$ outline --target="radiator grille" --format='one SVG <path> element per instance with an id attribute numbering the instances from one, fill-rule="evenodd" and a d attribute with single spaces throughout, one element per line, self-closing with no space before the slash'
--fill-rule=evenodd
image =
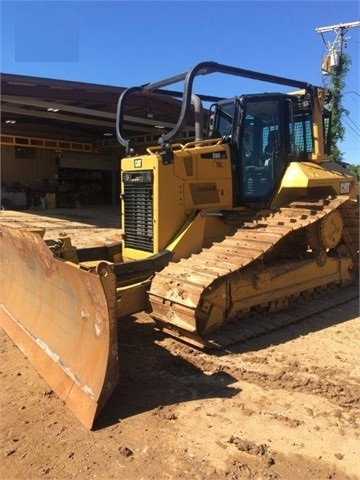
<path id="1" fill-rule="evenodd" d="M 132 248 L 149 252 L 153 252 L 153 178 L 152 171 L 141 171 L 137 172 L 123 172 L 124 198 L 124 239 L 125 247 Z"/>

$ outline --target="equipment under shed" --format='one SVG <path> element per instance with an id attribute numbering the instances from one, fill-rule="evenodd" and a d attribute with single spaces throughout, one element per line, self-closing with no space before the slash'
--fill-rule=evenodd
<path id="1" fill-rule="evenodd" d="M 115 130 L 117 101 L 125 88 L 121 87 L 26 76 L 3 73 L 1 77 L 1 162 L 0 175 L 2 208 L 11 209 L 70 207 L 98 204 L 119 204 L 121 158 L 125 155 L 125 149 L 117 142 Z M 162 133 L 172 128 L 179 112 L 180 102 L 174 98 L 165 97 L 161 100 L 150 93 L 146 95 L 134 95 L 125 112 L 123 131 L 135 138 L 137 152 L 142 154 L 151 140 L 155 145 Z M 193 139 L 193 128 L 188 127 L 184 134 L 186 138 Z"/>

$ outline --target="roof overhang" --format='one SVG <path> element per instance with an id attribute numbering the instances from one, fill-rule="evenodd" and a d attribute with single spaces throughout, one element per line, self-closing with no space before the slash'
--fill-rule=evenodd
<path id="1" fill-rule="evenodd" d="M 116 110 L 118 100 L 125 87 L 120 87 L 18 75 L 3 73 L 1 77 L 1 133 L 10 135 L 14 132 L 19 135 L 25 135 L 56 138 L 64 140 L 84 141 L 96 143 L 106 138 L 116 138 L 115 130 Z M 162 131 L 172 128 L 179 114 L 181 103 L 178 99 L 167 96 L 160 97 L 150 93 L 145 95 L 134 95 L 128 105 L 124 119 L 124 129 L 129 135 L 161 135 Z"/>

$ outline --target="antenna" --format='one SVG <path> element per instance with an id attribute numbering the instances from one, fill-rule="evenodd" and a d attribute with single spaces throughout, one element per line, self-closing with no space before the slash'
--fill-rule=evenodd
<path id="1" fill-rule="evenodd" d="M 322 64 L 322 73 L 325 75 L 330 75 L 332 68 L 339 66 L 340 59 L 342 54 L 344 43 L 344 36 L 347 31 L 351 28 L 360 26 L 360 21 L 356 21 L 358 22 L 342 23 L 335 25 L 324 27 L 316 28 L 316 32 L 320 34 L 325 45 L 327 49 L 327 53 L 323 59 Z M 336 36 L 334 42 L 326 42 L 323 34 L 329 32 L 335 32 Z"/>

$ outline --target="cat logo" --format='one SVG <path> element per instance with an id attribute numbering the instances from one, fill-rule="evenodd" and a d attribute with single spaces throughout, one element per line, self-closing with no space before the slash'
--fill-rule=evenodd
<path id="1" fill-rule="evenodd" d="M 350 192 L 352 186 L 352 182 L 341 182 L 340 185 L 340 194 L 346 194 Z"/>

